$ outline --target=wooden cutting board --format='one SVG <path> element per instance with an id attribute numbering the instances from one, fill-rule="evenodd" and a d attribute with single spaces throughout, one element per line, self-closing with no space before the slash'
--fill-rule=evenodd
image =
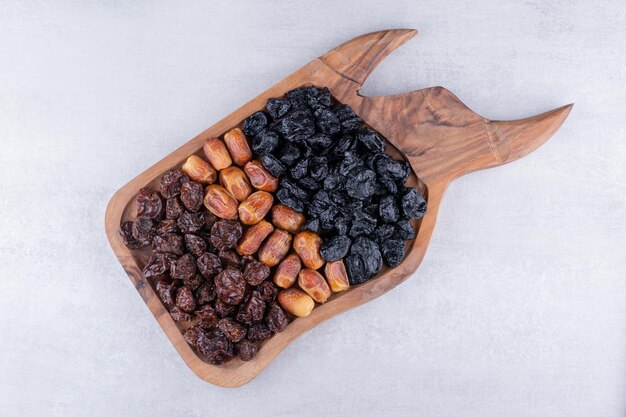
<path id="1" fill-rule="evenodd" d="M 494 121 L 486 119 L 470 110 L 454 95 L 443 87 L 434 87 L 391 96 L 367 97 L 359 95 L 359 89 L 376 66 L 389 54 L 417 34 L 415 30 L 402 29 L 376 32 L 357 37 L 315 59 L 230 114 L 161 160 L 118 190 L 108 204 L 105 220 L 106 233 L 114 252 L 139 293 L 183 359 L 198 376 L 208 382 L 225 387 L 236 387 L 247 383 L 259 373 L 291 342 L 301 334 L 336 315 L 374 299 L 393 288 L 415 272 L 425 254 L 436 220 L 440 202 L 449 183 L 460 176 L 481 169 L 498 166 L 515 160 L 535 150 L 556 132 L 570 112 L 572 104 L 526 119 L 511 121 Z M 410 162 L 413 172 L 408 184 L 420 188 L 428 202 L 428 212 L 416 225 L 417 235 L 409 247 L 406 259 L 396 268 L 386 268 L 374 279 L 333 296 L 327 303 L 316 307 L 310 316 L 293 320 L 285 330 L 269 339 L 250 363 L 235 359 L 222 366 L 210 365 L 199 358 L 185 341 L 182 334 L 141 271 L 149 256 L 149 249 L 130 251 L 123 243 L 118 233 L 120 223 L 135 217 L 135 196 L 141 187 L 157 188 L 160 177 L 166 171 L 180 166 L 190 154 L 200 153 L 205 138 L 219 136 L 242 123 L 245 118 L 264 107 L 268 98 L 282 96 L 291 89 L 306 85 L 327 87 L 336 99 L 351 106 L 364 121 L 385 136 L 392 145 Z"/>

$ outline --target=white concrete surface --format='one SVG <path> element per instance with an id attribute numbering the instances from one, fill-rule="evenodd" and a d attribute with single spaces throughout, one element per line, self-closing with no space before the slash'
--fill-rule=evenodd
<path id="1" fill-rule="evenodd" d="M 626 416 L 626 58 L 626 7 L 624 1 L 501 1 L 253 2 L 43 1 L 0 1 L 0 367 L 0 415 L 5 416 L 481 416 Z M 416 275 L 386 296 L 322 325 L 299 339 L 253 382 L 235 391 L 218 388 L 199 380 L 184 365 L 133 288 L 108 246 L 103 229 L 104 208 L 116 189 L 158 159 L 315 56 L 360 33 L 395 27 L 419 28 L 420 35 L 388 58 L 365 85 L 364 94 L 390 94 L 435 85 L 446 86 L 477 112 L 494 119 L 512 119 L 532 115 L 569 102 L 577 103 L 568 121 L 549 143 L 527 158 L 504 167 L 464 177 L 449 187 L 428 254 Z"/>

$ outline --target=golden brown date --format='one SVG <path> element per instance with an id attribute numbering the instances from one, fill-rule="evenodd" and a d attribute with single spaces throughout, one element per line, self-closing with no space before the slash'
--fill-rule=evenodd
<path id="1" fill-rule="evenodd" d="M 196 155 L 191 155 L 181 167 L 184 172 L 193 180 L 200 183 L 205 184 L 212 184 L 216 179 L 217 175 L 216 171 L 208 162 Z"/>
<path id="2" fill-rule="evenodd" d="M 272 223 L 277 227 L 281 228 L 294 234 L 299 232 L 301 227 L 305 220 L 304 215 L 289 207 L 284 205 L 275 205 L 272 209 Z"/>
<path id="3" fill-rule="evenodd" d="M 293 244 L 294 249 L 301 259 L 303 264 L 308 268 L 316 270 L 323 266 L 325 262 L 320 253 L 320 249 L 322 241 L 318 234 L 308 230 L 306 230 L 297 234 L 294 239 Z"/>
<path id="4" fill-rule="evenodd" d="M 260 246 L 263 242 L 274 230 L 274 226 L 270 223 L 262 219 L 260 222 L 248 228 L 238 242 L 237 251 L 240 255 L 246 255 L 250 256 L 257 252 Z"/>
<path id="5" fill-rule="evenodd" d="M 337 261 L 327 262 L 324 270 L 326 278 L 330 288 L 334 292 L 339 292 L 347 290 L 350 286 L 346 269 L 342 259 Z"/>
<path id="6" fill-rule="evenodd" d="M 252 159 L 252 153 L 247 140 L 243 132 L 238 127 L 228 132 L 224 135 L 224 141 L 230 153 L 232 160 L 238 165 L 243 166 Z"/>
<path id="7" fill-rule="evenodd" d="M 236 219 L 238 211 L 237 208 L 237 200 L 221 186 L 214 184 L 207 187 L 206 186 L 204 198 L 204 206 L 213 214 L 218 217 L 226 219 Z"/>
<path id="8" fill-rule="evenodd" d="M 273 201 L 272 195 L 264 191 L 257 191 L 249 196 L 240 204 L 238 209 L 240 221 L 246 225 L 256 224 L 265 217 L 271 208 Z"/>
<path id="9" fill-rule="evenodd" d="M 211 164 L 216 170 L 220 171 L 228 166 L 232 165 L 232 161 L 229 153 L 223 141 L 219 138 L 207 138 L 204 143 L 203 150 L 205 155 Z"/>
<path id="10" fill-rule="evenodd" d="M 282 288 L 288 288 L 292 286 L 296 280 L 301 269 L 301 263 L 300 259 L 297 254 L 292 253 L 283 259 L 279 264 L 274 275 L 273 280 L 276 285 Z"/>
<path id="11" fill-rule="evenodd" d="M 309 315 L 313 309 L 315 304 L 311 297 L 302 291 L 294 288 L 290 288 L 279 292 L 277 297 L 280 305 L 288 312 L 298 317 L 305 317 Z"/>
<path id="12" fill-rule="evenodd" d="M 279 229 L 275 229 L 273 233 L 268 237 L 262 245 L 258 253 L 259 260 L 265 263 L 269 266 L 272 267 L 276 265 L 284 258 L 288 251 L 291 243 L 292 237 L 288 232 Z"/>
<path id="13" fill-rule="evenodd" d="M 251 193 L 252 189 L 247 177 L 243 171 L 237 167 L 231 165 L 220 172 L 220 184 L 240 202 L 245 200 Z"/>
<path id="14" fill-rule="evenodd" d="M 277 190 L 278 186 L 278 179 L 270 174 L 262 165 L 260 162 L 255 160 L 256 161 L 251 161 L 245 164 L 244 170 L 254 188 L 263 191 L 269 192 L 273 192 Z"/>
<path id="15" fill-rule="evenodd" d="M 303 290 L 314 300 L 319 303 L 325 303 L 328 298 L 331 294 L 331 291 L 323 276 L 318 272 L 311 269 L 302 269 L 298 275 L 298 284 L 302 290 Z"/>

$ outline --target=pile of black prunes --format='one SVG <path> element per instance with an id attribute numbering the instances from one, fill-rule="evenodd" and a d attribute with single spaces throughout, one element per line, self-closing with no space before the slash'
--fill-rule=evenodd
<path id="1" fill-rule="evenodd" d="M 416 188 L 404 187 L 410 172 L 410 164 L 404 160 L 395 160 L 385 153 L 386 142 L 378 133 L 366 126 L 348 105 L 337 103 L 326 88 L 306 87 L 292 90 L 283 98 L 272 98 L 267 101 L 266 111 L 257 112 L 244 121 L 243 132 L 251 139 L 253 152 L 259 155 L 262 165 L 273 175 L 280 179 L 276 197 L 283 204 L 305 214 L 306 221 L 302 228 L 317 232 L 323 239 L 321 255 L 327 262 L 344 259 L 352 286 L 367 281 L 380 271 L 384 262 L 391 267 L 399 266 L 405 255 L 404 240 L 411 240 L 416 236 L 410 220 L 422 217 L 426 211 L 426 201 Z"/>

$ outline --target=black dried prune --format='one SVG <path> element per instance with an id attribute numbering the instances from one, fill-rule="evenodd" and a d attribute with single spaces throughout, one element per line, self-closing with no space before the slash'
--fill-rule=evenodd
<path id="1" fill-rule="evenodd" d="M 183 286 L 178 289 L 176 296 L 176 304 L 179 308 L 185 312 L 189 313 L 193 311 L 196 306 L 195 299 L 191 290 L 187 286 Z"/>
<path id="2" fill-rule="evenodd" d="M 264 129 L 254 136 L 252 140 L 252 149 L 256 154 L 261 155 L 268 154 L 274 151 L 277 147 L 280 141 L 279 137 L 276 133 L 271 131 L 267 129 Z"/>
<path id="3" fill-rule="evenodd" d="M 341 124 L 341 130 L 344 132 L 348 132 L 353 131 L 359 128 L 362 123 L 362 119 L 354 113 L 350 106 L 343 104 L 339 104 L 334 106 L 333 110 L 335 114 L 339 120 Z"/>
<path id="4" fill-rule="evenodd" d="M 266 170 L 275 177 L 282 177 L 286 173 L 286 169 L 285 165 L 272 155 L 268 154 L 263 154 L 260 158 L 261 163 Z"/>
<path id="5" fill-rule="evenodd" d="M 271 129 L 280 134 L 286 139 L 293 142 L 296 142 L 315 133 L 315 126 L 313 118 L 309 112 L 304 110 L 292 110 L 282 118 L 272 124 Z"/>
<path id="6" fill-rule="evenodd" d="M 202 237 L 192 234 L 186 234 L 184 237 L 184 244 L 187 251 L 194 255 L 194 256 L 198 258 L 204 254 L 207 250 L 207 246 L 205 241 Z"/>
<path id="7" fill-rule="evenodd" d="M 282 163 L 289 167 L 293 166 L 294 163 L 301 157 L 301 153 L 298 147 L 292 144 L 288 143 L 282 149 L 279 154 L 279 158 Z"/>
<path id="8" fill-rule="evenodd" d="M 170 275 L 175 279 L 187 280 L 192 278 L 196 273 L 196 262 L 194 258 L 191 254 L 185 254 L 177 260 L 171 264 L 170 269 Z"/>
<path id="9" fill-rule="evenodd" d="M 208 280 L 205 280 L 205 284 L 196 290 L 196 301 L 198 305 L 203 305 L 215 300 L 216 296 L 215 287 L 214 283 L 212 279 Z"/>
<path id="10" fill-rule="evenodd" d="M 379 185 L 379 190 L 384 193 L 388 193 L 392 195 L 393 195 L 397 194 L 398 190 L 397 184 L 394 180 L 390 178 L 381 177 L 378 179 Z"/>
<path id="11" fill-rule="evenodd" d="M 211 306 L 207 304 L 195 310 L 194 322 L 200 327 L 206 329 L 210 329 L 215 328 L 218 324 L 219 319 L 215 311 Z"/>
<path id="12" fill-rule="evenodd" d="M 382 224 L 377 226 L 374 232 L 373 236 L 377 241 L 379 244 L 384 241 L 390 238 L 393 234 L 395 230 L 395 226 L 391 224 Z"/>
<path id="13" fill-rule="evenodd" d="M 338 235 L 344 235 L 348 232 L 349 226 L 349 221 L 347 217 L 343 216 L 339 217 L 337 217 L 334 227 Z"/>
<path id="14" fill-rule="evenodd" d="M 310 177 L 305 177 L 299 180 L 298 181 L 298 185 L 303 189 L 307 191 L 314 192 L 318 191 L 322 188 L 320 183 L 314 179 Z"/>
<path id="15" fill-rule="evenodd" d="M 297 88 L 291 90 L 286 94 L 287 98 L 290 102 L 292 108 L 297 109 L 307 108 L 306 98 L 305 96 L 306 92 L 306 88 Z"/>
<path id="16" fill-rule="evenodd" d="M 362 258 L 357 255 L 350 255 L 345 258 L 345 262 L 348 274 L 349 280 L 350 285 L 356 285 L 367 281 L 369 278 L 365 270 L 364 264 Z"/>
<path id="17" fill-rule="evenodd" d="M 322 133 L 317 133 L 312 135 L 306 139 L 306 145 L 312 150 L 314 154 L 319 155 L 323 155 L 327 153 L 332 145 L 333 140 L 328 134 Z"/>
<path id="18" fill-rule="evenodd" d="M 410 164 L 406 161 L 395 160 L 387 155 L 382 153 L 382 156 L 376 159 L 375 164 L 375 171 L 382 177 L 388 177 L 400 184 L 404 184 L 408 178 L 410 171 Z"/>
<path id="19" fill-rule="evenodd" d="M 364 167 L 358 167 L 352 168 L 347 176 L 349 179 L 346 184 L 345 188 L 347 193 L 350 197 L 359 199 L 360 201 L 370 197 L 376 193 L 376 173 Z"/>
<path id="20" fill-rule="evenodd" d="M 351 244 L 351 240 L 346 236 L 340 235 L 332 238 L 328 240 L 324 240 L 321 246 L 320 253 L 325 260 L 329 262 L 336 261 L 345 257 L 348 253 Z"/>
<path id="21" fill-rule="evenodd" d="M 197 263 L 198 269 L 205 278 L 211 278 L 222 270 L 222 264 L 220 258 L 216 255 L 210 252 L 206 252 L 201 256 L 197 259 Z"/>
<path id="22" fill-rule="evenodd" d="M 302 200 L 306 201 L 309 197 L 308 193 L 299 187 L 293 182 L 286 178 L 280 181 L 280 187 L 289 191 L 290 195 L 298 199 L 298 200 Z"/>
<path id="23" fill-rule="evenodd" d="M 162 279 L 157 283 L 156 287 L 156 291 L 165 306 L 169 309 L 175 305 L 176 295 L 177 288 L 175 284 L 164 279 Z"/>
<path id="24" fill-rule="evenodd" d="M 357 143 L 356 139 L 349 134 L 344 134 L 339 140 L 330 153 L 331 156 L 337 159 L 339 158 L 343 158 L 346 152 L 350 152 L 355 150 Z"/>
<path id="25" fill-rule="evenodd" d="M 302 229 L 303 230 L 308 230 L 312 231 L 316 233 L 319 232 L 320 227 L 320 223 L 318 219 L 314 218 L 308 220 L 303 224 Z"/>
<path id="26" fill-rule="evenodd" d="M 231 316 L 235 311 L 237 307 L 238 306 L 228 304 L 221 300 L 222 299 L 217 299 L 215 303 L 215 310 L 219 317 L 224 317 Z"/>
<path id="27" fill-rule="evenodd" d="M 214 279 L 218 298 L 227 303 L 233 305 L 238 305 L 242 300 L 244 296 L 246 287 L 246 283 L 241 272 L 237 269 L 230 267 L 228 267 L 216 275 Z"/>
<path id="28" fill-rule="evenodd" d="M 259 293 L 262 300 L 266 302 L 270 302 L 274 301 L 277 295 L 279 290 L 277 286 L 270 281 L 264 281 L 257 285 L 256 289 Z"/>
<path id="29" fill-rule="evenodd" d="M 265 310 L 266 306 L 260 295 L 259 291 L 252 291 L 246 302 L 241 305 L 238 311 L 236 318 L 239 322 L 249 325 L 260 322 L 264 318 Z"/>
<path id="30" fill-rule="evenodd" d="M 276 303 L 270 303 L 269 309 L 266 320 L 267 325 L 270 330 L 274 332 L 280 332 L 284 330 L 288 324 L 289 320 L 288 317 L 281 307 Z"/>
<path id="31" fill-rule="evenodd" d="M 374 152 L 384 152 L 386 147 L 383 139 L 374 131 L 368 127 L 363 128 L 358 130 L 356 137 L 369 151 Z"/>
<path id="32" fill-rule="evenodd" d="M 230 360 L 234 355 L 234 349 L 232 344 L 222 332 L 217 331 L 213 331 L 205 335 L 199 337 L 196 343 L 196 348 L 198 352 L 205 356 L 208 362 L 215 365 L 220 365 Z"/>
<path id="33" fill-rule="evenodd" d="M 375 229 L 377 224 L 377 220 L 373 217 L 367 213 L 363 211 L 355 211 L 353 214 L 352 223 L 350 229 L 348 233 L 350 237 L 354 237 L 362 235 L 368 235 L 372 233 Z"/>
<path id="34" fill-rule="evenodd" d="M 272 332 L 267 325 L 263 324 L 255 324 L 248 328 L 248 334 L 247 336 L 250 341 L 262 341 L 272 336 Z"/>
<path id="35" fill-rule="evenodd" d="M 245 338 L 247 332 L 245 327 L 238 323 L 234 320 L 230 318 L 224 318 L 219 321 L 217 325 L 219 329 L 231 342 L 235 343 L 240 341 Z"/>
<path id="36" fill-rule="evenodd" d="M 264 112 L 260 111 L 255 113 L 249 117 L 244 121 L 243 130 L 244 134 L 249 137 L 255 136 L 256 134 L 268 125 L 269 120 L 267 116 Z"/>
<path id="37" fill-rule="evenodd" d="M 130 249 L 137 249 L 145 246 L 149 244 L 149 243 L 136 240 L 132 233 L 133 225 L 133 221 L 128 221 L 121 224 L 119 231 L 119 233 L 125 245 Z"/>
<path id="38" fill-rule="evenodd" d="M 178 197 L 174 197 L 166 199 L 166 219 L 177 219 L 185 211 L 182 203 Z"/>
<path id="39" fill-rule="evenodd" d="M 211 230 L 211 244 L 219 250 L 225 250 L 235 248 L 239 239 L 241 238 L 243 232 L 242 227 L 240 222 L 236 220 L 218 220 L 213 226 Z"/>
<path id="40" fill-rule="evenodd" d="M 393 237 L 403 240 L 412 240 L 415 236 L 415 232 L 409 220 L 405 219 L 402 219 L 396 223 L 396 229 Z"/>
<path id="41" fill-rule="evenodd" d="M 204 210 L 203 213 L 204 220 L 204 224 L 203 228 L 210 231 L 212 227 L 218 219 L 218 217 L 214 215 L 214 214 L 207 210 Z"/>
<path id="42" fill-rule="evenodd" d="M 368 238 L 364 237 L 358 237 L 353 243 L 350 250 L 350 255 L 348 258 L 356 256 L 361 259 L 362 271 L 367 281 L 381 270 L 383 262 L 379 247 L 375 242 Z M 360 270 L 356 277 L 360 277 L 359 276 Z"/>
<path id="43" fill-rule="evenodd" d="M 157 226 L 156 233 L 158 235 L 164 235 L 178 232 L 178 229 L 176 220 L 172 219 L 166 219 L 160 221 Z"/>
<path id="44" fill-rule="evenodd" d="M 305 177 L 308 173 L 309 159 L 305 159 L 301 160 L 294 166 L 290 169 L 290 173 L 293 179 L 300 179 Z"/>
<path id="45" fill-rule="evenodd" d="M 166 254 L 153 253 L 152 255 L 143 269 L 143 275 L 147 278 L 159 276 L 165 274 L 169 270 L 171 263 L 176 260 L 176 256 L 168 253 Z"/>
<path id="46" fill-rule="evenodd" d="M 174 170 L 168 171 L 161 176 L 160 184 L 160 188 L 162 196 L 167 199 L 174 197 L 180 194 L 182 184 L 189 180 L 188 176 L 183 173 L 183 171 L 178 169 Z"/>
<path id="47" fill-rule="evenodd" d="M 320 225 L 321 229 L 325 231 L 329 231 L 334 228 L 336 219 L 339 214 L 339 209 L 333 206 L 331 206 L 324 210 L 319 216 Z"/>
<path id="48" fill-rule="evenodd" d="M 316 120 L 317 125 L 320 129 L 323 132 L 330 135 L 338 133 L 341 129 L 341 124 L 339 120 L 335 114 L 331 110 L 324 108 L 318 108 L 314 113 Z M 327 149 L 332 144 L 332 140 L 331 142 L 323 149 Z"/>
<path id="49" fill-rule="evenodd" d="M 410 218 L 419 218 L 423 217 L 425 213 L 427 208 L 427 204 L 425 200 L 419 192 L 414 188 L 405 188 L 402 195 L 401 204 L 404 215 Z"/>
<path id="50" fill-rule="evenodd" d="M 338 174 L 329 174 L 324 178 L 323 186 L 324 190 L 329 191 L 333 191 L 343 187 L 346 181 L 345 177 Z"/>
<path id="51" fill-rule="evenodd" d="M 265 263 L 253 260 L 246 265 L 244 269 L 244 279 L 251 285 L 258 285 L 269 277 L 270 273 L 270 269 Z"/>
<path id="52" fill-rule="evenodd" d="M 156 192 L 143 188 L 139 190 L 136 201 L 136 205 L 137 217 L 148 217 L 157 220 L 161 218 L 163 211 L 163 203 L 160 195 Z"/>
<path id="53" fill-rule="evenodd" d="M 132 236 L 139 242 L 144 246 L 150 244 L 156 233 L 156 227 L 155 223 L 152 219 L 148 218 L 138 218 L 133 221 L 132 227 Z"/>
<path id="54" fill-rule="evenodd" d="M 380 199 L 379 208 L 379 215 L 382 221 L 386 223 L 395 223 L 399 219 L 400 215 L 400 211 L 397 204 L 396 199 L 392 195 L 388 195 Z"/>
<path id="55" fill-rule="evenodd" d="M 329 173 L 328 160 L 325 156 L 315 157 L 311 158 L 309 166 L 309 170 L 311 178 L 320 181 L 324 180 Z"/>
<path id="56" fill-rule="evenodd" d="M 306 102 L 310 108 L 315 109 L 330 107 L 332 104 L 332 100 L 329 89 L 325 88 L 308 87 L 304 89 L 304 96 Z"/>
<path id="57" fill-rule="evenodd" d="M 203 196 L 204 192 L 202 184 L 192 181 L 188 181 L 181 186 L 180 199 L 185 206 L 189 211 L 194 212 L 198 211 L 203 205 Z"/>
<path id="58" fill-rule="evenodd" d="M 159 235 L 155 236 L 152 242 L 153 251 L 160 253 L 171 253 L 179 256 L 183 254 L 183 238 L 176 234 L 167 234 L 161 236 Z"/>
<path id="59" fill-rule="evenodd" d="M 375 203 L 373 203 L 368 205 L 362 210 L 374 218 L 380 217 L 379 216 L 379 204 Z"/>
<path id="60" fill-rule="evenodd" d="M 304 209 L 304 203 L 300 200 L 291 195 L 291 194 L 286 188 L 280 188 L 276 194 L 277 199 L 283 204 L 301 213 Z"/>
<path id="61" fill-rule="evenodd" d="M 344 154 L 344 157 L 338 168 L 337 173 L 345 177 L 353 179 L 349 177 L 349 174 L 353 168 L 363 166 L 364 162 L 355 152 L 349 151 Z"/>
<path id="62" fill-rule="evenodd" d="M 288 99 L 270 98 L 267 102 L 266 107 L 269 113 L 272 118 L 277 119 L 283 117 L 291 108 L 291 104 Z"/>
<path id="63" fill-rule="evenodd" d="M 241 256 L 236 253 L 235 251 L 231 250 L 223 250 L 225 249 L 219 251 L 218 255 L 223 265 L 227 265 L 236 268 L 240 268 L 241 266 L 242 260 Z"/>
<path id="64" fill-rule="evenodd" d="M 402 261 L 404 257 L 405 253 L 405 247 L 403 241 L 398 239 L 389 239 L 380 243 L 380 247 L 383 259 L 387 265 L 391 267 L 395 267 L 399 265 Z"/>
<path id="65" fill-rule="evenodd" d="M 194 233 L 200 230 L 203 226 L 205 221 L 204 217 L 202 213 L 192 213 L 185 210 L 178 218 L 177 223 L 178 227 L 182 233 Z"/>
<path id="66" fill-rule="evenodd" d="M 258 351 L 258 346 L 257 344 L 246 339 L 245 339 L 235 345 L 235 349 L 239 358 L 243 361 L 249 361 L 254 358 Z"/>

